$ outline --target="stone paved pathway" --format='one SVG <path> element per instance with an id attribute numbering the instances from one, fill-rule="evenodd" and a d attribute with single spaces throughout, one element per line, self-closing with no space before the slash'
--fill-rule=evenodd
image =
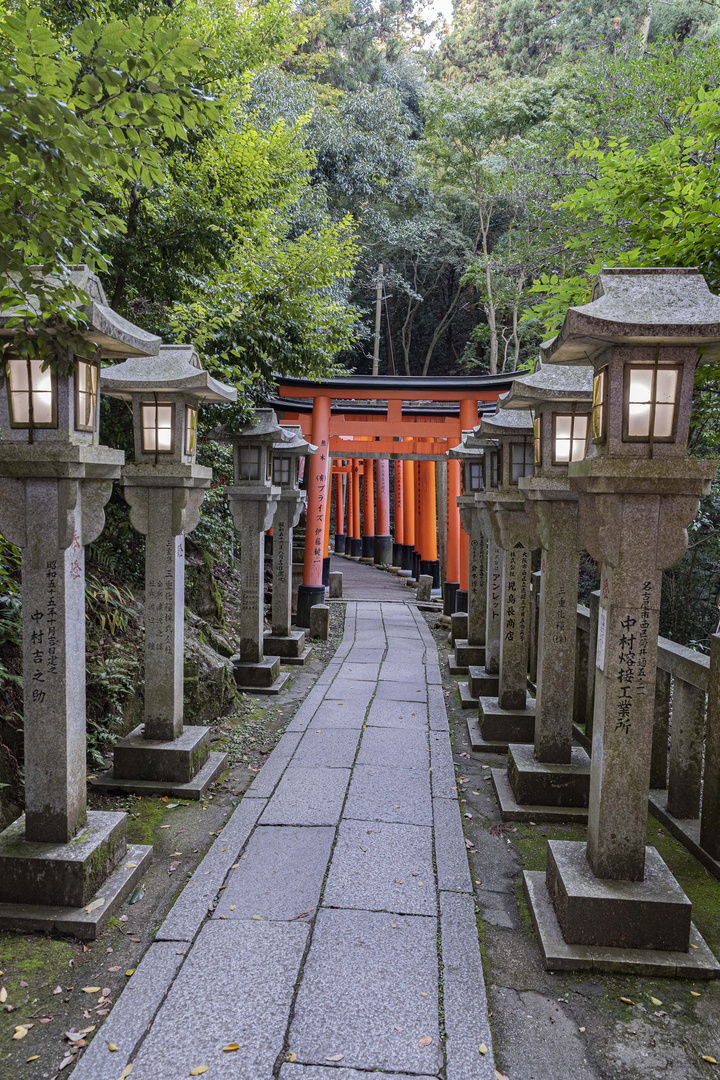
<path id="1" fill-rule="evenodd" d="M 369 601 L 370 600 L 407 602 L 414 598 L 414 591 L 403 584 L 401 579 L 392 574 L 364 564 L 357 563 L 352 560 L 330 554 L 330 570 L 343 572 L 343 595 L 345 599 Z"/>
<path id="2" fill-rule="evenodd" d="M 180 1080 L 202 1065 L 208 1080 L 353 1080 L 384 1074 L 399 1080 L 485 1080 L 495 1075 L 473 896 L 459 807 L 436 647 L 420 612 L 405 603 L 349 603 L 341 646 L 158 931 L 156 939 L 75 1070 L 72 1080 L 117 1080 L 127 1062 L 133 1062 L 132 1080 Z"/>

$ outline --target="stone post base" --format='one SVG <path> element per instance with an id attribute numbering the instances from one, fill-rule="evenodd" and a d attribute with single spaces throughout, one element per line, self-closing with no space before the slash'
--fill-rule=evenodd
<path id="1" fill-rule="evenodd" d="M 361 542 L 361 555 L 363 559 L 369 559 L 374 562 L 374 547 L 375 539 L 374 535 L 363 535 Z"/>
<path id="2" fill-rule="evenodd" d="M 257 663 L 253 663 L 241 661 L 239 657 L 233 657 L 232 661 L 235 680 L 239 690 L 252 695 L 275 695 L 280 693 L 290 676 L 280 673 L 280 660 L 276 657 L 267 657 Z"/>
<path id="3" fill-rule="evenodd" d="M 304 665 L 311 649 L 306 644 L 306 632 L 303 628 L 289 631 L 287 635 L 282 636 L 274 634 L 270 631 L 265 631 L 263 639 L 263 652 L 265 656 L 281 658 L 283 664 L 298 665 Z"/>
<path id="4" fill-rule="evenodd" d="M 462 612 L 454 611 L 450 613 L 451 625 L 451 640 L 453 644 L 459 639 L 467 639 L 468 627 L 468 612 Z"/>
<path id="5" fill-rule="evenodd" d="M 324 587 L 327 587 L 329 584 L 330 562 L 330 556 L 323 557 L 322 572 L 322 582 Z"/>
<path id="6" fill-rule="evenodd" d="M 351 557 L 359 559 L 362 555 L 362 539 L 353 537 L 351 543 L 351 549 L 349 553 Z M 347 547 L 347 540 L 346 543 L 346 554 L 348 554 Z"/>
<path id="7" fill-rule="evenodd" d="M 417 600 L 423 602 L 429 602 L 431 598 L 432 586 L 432 575 L 428 574 L 421 574 L 417 584 L 416 597 Z"/>
<path id="8" fill-rule="evenodd" d="M 91 780 L 94 787 L 140 794 L 158 794 L 197 800 L 203 797 L 210 785 L 222 771 L 227 761 L 227 753 L 210 752 L 209 728 L 195 726 L 185 727 L 179 737 L 173 740 L 150 740 L 143 737 L 142 724 L 115 745 L 113 769 Z"/>
<path id="9" fill-rule="evenodd" d="M 340 571 L 332 571 L 330 575 L 329 592 L 329 597 L 332 599 L 342 599 L 343 591 L 343 573 Z"/>
<path id="10" fill-rule="evenodd" d="M 483 739 L 488 743 L 503 745 L 506 752 L 510 743 L 533 743 L 535 722 L 534 699 L 527 693 L 525 709 L 511 710 L 501 708 L 495 697 L 479 697 L 479 723 Z"/>
<path id="11" fill-rule="evenodd" d="M 440 567 L 439 560 L 428 560 L 420 559 L 420 575 L 430 575 L 432 582 L 432 589 L 440 589 Z"/>
<path id="12" fill-rule="evenodd" d="M 468 612 L 468 594 L 467 590 L 458 589 L 456 593 L 456 611 L 461 612 Z"/>
<path id="13" fill-rule="evenodd" d="M 456 639 L 454 644 L 455 648 L 455 663 L 456 667 L 466 670 L 471 666 L 475 667 L 482 666 L 485 661 L 485 645 L 472 645 L 465 639 Z"/>
<path id="14" fill-rule="evenodd" d="M 346 535 L 344 534 L 336 533 L 334 540 L 334 550 L 335 554 L 344 554 L 346 546 Z"/>
<path id="15" fill-rule="evenodd" d="M 126 814 L 117 812 L 88 811 L 86 825 L 69 844 L 30 842 L 25 840 L 25 817 L 21 817 L 0 834 L 0 929 L 27 932 L 39 931 L 71 934 L 85 940 L 94 940 L 146 870 L 153 850 L 150 846 L 126 846 Z"/>
<path id="16" fill-rule="evenodd" d="M 394 542 L 392 543 L 392 564 L 394 567 L 401 568 L 402 564 L 402 551 L 404 545 Z"/>
<path id="17" fill-rule="evenodd" d="M 458 684 L 462 708 L 478 710 L 481 697 L 497 697 L 499 686 L 499 678 L 497 674 L 491 675 L 487 674 L 486 667 L 471 665 L 465 669 L 469 676 L 469 681 Z M 454 662 L 448 659 L 449 665 Z"/>
<path id="18" fill-rule="evenodd" d="M 586 752 L 578 747 L 572 747 L 570 764 L 553 764 L 538 762 L 532 746 L 524 744 L 510 744 L 507 769 L 492 769 L 493 783 L 503 820 L 546 822 L 586 822 L 589 793 L 590 760 Z"/>
<path id="19" fill-rule="evenodd" d="M 298 588 L 298 598 L 296 622 L 298 626 L 305 629 L 309 629 L 310 625 L 310 611 L 313 606 L 324 602 L 325 596 L 325 589 L 323 585 L 316 586 L 300 584 Z"/>
<path id="20" fill-rule="evenodd" d="M 523 883 L 525 894 L 539 941 L 545 969 L 552 971 L 592 971 L 606 973 L 616 972 L 644 977 L 675 977 L 707 980 L 720 977 L 720 965 L 693 924 L 689 928 L 689 943 L 694 947 L 683 951 L 672 951 L 572 944 L 565 941 L 548 891 L 545 873 L 525 871 Z M 612 896 L 607 896 L 608 902 L 612 904 Z"/>

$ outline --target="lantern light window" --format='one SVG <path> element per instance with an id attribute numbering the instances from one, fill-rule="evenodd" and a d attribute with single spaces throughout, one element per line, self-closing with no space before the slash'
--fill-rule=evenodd
<path id="1" fill-rule="evenodd" d="M 607 379 L 607 368 L 603 368 L 595 374 L 593 382 L 592 417 L 592 437 L 595 442 L 602 442 L 605 438 L 605 426 Z"/>
<path id="2" fill-rule="evenodd" d="M 11 426 L 17 428 L 57 428 L 57 380 L 50 368 L 43 369 L 41 359 L 10 358 L 8 362 Z"/>
<path id="3" fill-rule="evenodd" d="M 143 452 L 150 453 L 173 453 L 174 403 L 142 403 L 142 426 Z"/>
<path id="4" fill-rule="evenodd" d="M 482 490 L 482 467 L 480 462 L 473 461 L 469 463 L 468 471 L 469 477 L 469 485 L 470 491 L 477 491 Z"/>
<path id="5" fill-rule="evenodd" d="M 94 431 L 96 426 L 98 382 L 98 369 L 95 363 L 80 360 L 75 375 L 75 429 L 83 431 Z"/>
<path id="6" fill-rule="evenodd" d="M 679 367 L 667 367 L 625 365 L 625 399 L 626 413 L 624 418 L 623 433 L 625 441 L 673 441 L 675 434 L 676 401 L 679 378 Z"/>
<path id="7" fill-rule="evenodd" d="M 542 463 L 542 447 L 541 443 L 542 427 L 542 416 L 538 416 L 534 418 L 533 425 L 534 455 L 534 462 L 535 466 L 540 466 Z"/>
<path id="8" fill-rule="evenodd" d="M 260 461 L 261 451 L 259 446 L 240 446 L 240 478 L 244 480 L 260 480 Z"/>
<path id="9" fill-rule="evenodd" d="M 291 482 L 292 464 L 292 459 L 288 456 L 274 457 L 273 470 L 273 483 L 277 485 L 287 485 Z"/>
<path id="10" fill-rule="evenodd" d="M 194 458 L 197 448 L 197 428 L 198 412 L 197 408 L 190 406 L 186 406 L 185 441 L 185 454 Z"/>
<path id="11" fill-rule="evenodd" d="M 533 474 L 534 460 L 534 446 L 532 441 L 526 438 L 522 443 L 514 443 L 510 444 L 510 476 L 509 480 L 511 484 L 516 485 L 520 477 L 529 476 Z"/>
<path id="12" fill-rule="evenodd" d="M 563 464 L 583 460 L 585 456 L 588 430 L 588 417 L 583 414 L 563 414 L 557 413 L 553 415 L 554 427 L 553 450 L 553 464 Z"/>

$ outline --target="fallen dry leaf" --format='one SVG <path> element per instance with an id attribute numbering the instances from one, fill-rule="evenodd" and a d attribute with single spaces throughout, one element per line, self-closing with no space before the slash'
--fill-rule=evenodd
<path id="1" fill-rule="evenodd" d="M 622 996 L 618 999 L 622 1002 L 630 1005 L 634 1005 L 634 1002 L 630 999 L 626 997 Z"/>
<path id="2" fill-rule="evenodd" d="M 125 1067 L 118 1080 L 125 1080 L 129 1076 L 134 1066 L 130 1063 Z"/>
<path id="3" fill-rule="evenodd" d="M 209 1067 L 208 1065 L 202 1065 L 190 1070 L 190 1076 L 198 1076 L 203 1074 L 208 1071 Z"/>
<path id="4" fill-rule="evenodd" d="M 125 973 L 126 977 L 130 977 L 134 973 L 136 969 L 134 968 L 130 968 L 132 969 L 128 969 Z"/>
<path id="5" fill-rule="evenodd" d="M 481 1043 L 479 1046 L 479 1053 L 484 1056 L 488 1053 L 488 1049 L 486 1045 L 487 1044 Z"/>
<path id="6" fill-rule="evenodd" d="M 340 1061 L 344 1059 L 344 1054 L 341 1053 L 339 1054 L 330 1055 L 326 1056 L 325 1060 L 330 1061 L 336 1062 Z"/>
<path id="7" fill-rule="evenodd" d="M 297 1059 L 297 1054 L 294 1052 L 289 1052 L 286 1056 L 286 1061 L 291 1062 L 295 1062 Z"/>
<path id="8" fill-rule="evenodd" d="M 702 996 L 701 995 L 700 992 L 694 991 L 690 991 L 691 996 L 698 997 Z"/>
<path id="9" fill-rule="evenodd" d="M 718 1064 L 717 1063 L 716 1059 L 709 1055 L 702 1055 L 702 1060 L 703 1060 L 709 1063 L 716 1064 Z"/>
<path id="10" fill-rule="evenodd" d="M 114 1052 L 118 1051 L 118 1049 L 117 1045 L 112 1042 L 108 1042 L 108 1050 L 112 1052 Z"/>
<path id="11" fill-rule="evenodd" d="M 18 1027 L 15 1031 L 12 1037 L 15 1040 L 19 1040 L 25 1037 L 28 1033 L 28 1028 L 24 1027 Z"/>
<path id="12" fill-rule="evenodd" d="M 83 987 L 82 989 L 84 993 L 93 994 L 101 992 L 101 987 L 97 986 L 92 986 L 90 987 Z"/>
<path id="13" fill-rule="evenodd" d="M 236 910 L 236 906 L 237 905 L 233 904 L 231 906 L 230 904 L 229 910 L 233 911 Z"/>
<path id="14" fill-rule="evenodd" d="M 34 1055 L 26 1059 L 28 1064 L 29 1063 L 35 1060 L 39 1060 L 40 1055 Z"/>
<path id="15" fill-rule="evenodd" d="M 655 997 L 650 996 L 649 1000 L 654 1006 L 658 1007 L 662 1006 L 663 1002 Z"/>
<path id="16" fill-rule="evenodd" d="M 92 901 L 85 910 L 89 915 L 93 911 L 101 907 L 105 904 L 105 898 L 99 898 Z"/>
<path id="17" fill-rule="evenodd" d="M 432 1037 L 426 1036 L 419 1040 L 418 1045 L 423 1047 L 432 1044 Z"/>
<path id="18" fill-rule="evenodd" d="M 0 1003 L 4 1003 L 7 999 L 8 994 L 7 993 L 7 989 L 3 986 L 0 990 Z"/>
<path id="19" fill-rule="evenodd" d="M 240 1047 L 238 1043 L 231 1043 L 223 1047 L 223 1052 L 233 1052 L 239 1050 Z"/>
<path id="20" fill-rule="evenodd" d="M 117 965 L 113 965 L 115 966 L 109 966 L 108 971 L 113 973 L 119 971 L 121 966 Z"/>
<path id="21" fill-rule="evenodd" d="M 495 1080 L 508 1080 L 508 1078 L 502 1074 L 497 1070 L 494 1070 L 494 1074 Z"/>
<path id="22" fill-rule="evenodd" d="M 53 991 L 53 995 L 57 995 L 62 993 L 62 989 L 61 986 L 57 986 Z"/>

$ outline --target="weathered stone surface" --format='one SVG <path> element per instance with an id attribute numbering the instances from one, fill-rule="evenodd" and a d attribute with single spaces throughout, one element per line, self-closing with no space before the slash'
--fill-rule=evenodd
<path id="1" fill-rule="evenodd" d="M 301 737 L 300 733 L 286 731 L 274 749 L 265 762 L 260 772 L 254 779 L 244 798 L 269 798 L 296 749 Z"/>
<path id="2" fill-rule="evenodd" d="M 343 573 L 340 571 L 331 571 L 329 577 L 329 594 L 331 599 L 338 599 L 342 598 L 343 592 Z"/>
<path id="3" fill-rule="evenodd" d="M 421 574 L 418 580 L 416 595 L 417 600 L 421 602 L 429 602 L 431 598 L 432 584 L 433 580 L 431 575 Z"/>
<path id="4" fill-rule="evenodd" d="M 589 794 L 590 768 L 590 757 L 581 747 L 572 747 L 570 761 L 567 765 L 555 764 L 538 761 L 532 747 L 524 744 L 513 744 L 509 747 L 508 762 L 508 778 L 517 802 L 521 804 L 543 805 L 561 807 L 587 807 Z"/>
<path id="5" fill-rule="evenodd" d="M 323 730 L 316 714 L 313 723 L 301 739 L 292 759 L 293 767 L 315 767 L 334 768 L 338 767 L 349 768 L 353 764 L 359 740 L 360 732 L 355 728 L 334 728 Z"/>
<path id="6" fill-rule="evenodd" d="M 314 727 L 323 729 L 338 728 L 361 728 L 366 716 L 367 706 L 364 700 L 351 697 L 346 700 L 325 699 L 317 709 L 313 716 L 302 722 L 301 731 Z"/>
<path id="7" fill-rule="evenodd" d="M 234 922 L 211 922 L 203 928 L 197 947 L 192 949 L 154 1021 L 151 1038 L 145 1040 L 133 1064 L 133 1076 L 143 1080 L 177 1080 L 198 1065 L 209 1064 L 212 1076 L 224 1080 L 253 1080 L 271 1076 L 288 1021 L 295 984 L 306 943 L 308 927 L 299 922 L 288 924 L 239 920 Z M 232 1042 L 240 1043 L 241 1053 L 225 1054 L 221 1048 Z"/>
<path id="8" fill-rule="evenodd" d="M 358 764 L 367 764 L 373 766 L 383 766 L 390 762 L 398 768 L 427 769 L 429 763 L 427 734 L 423 731 L 417 731 L 410 729 L 388 729 L 368 727 L 364 732 L 357 760 Z"/>
<path id="9" fill-rule="evenodd" d="M 410 770 L 391 767 L 372 767 L 358 764 L 354 770 L 344 811 L 344 818 L 426 825 L 432 825 L 432 813 L 429 777 L 418 770 Z"/>
<path id="10" fill-rule="evenodd" d="M 191 723 L 200 724 L 214 722 L 218 716 L 231 715 L 238 699 L 238 693 L 234 678 L 232 661 L 220 655 L 202 639 L 200 627 L 186 622 L 185 633 L 184 677 L 184 704 L 185 714 Z"/>
<path id="11" fill-rule="evenodd" d="M 378 647 L 368 647 L 353 645 L 347 654 L 346 660 L 355 663 L 361 663 L 380 664 L 385 654 L 385 649 Z"/>
<path id="12" fill-rule="evenodd" d="M 237 869 L 231 872 L 213 917 L 228 919 L 251 919 L 255 917 L 273 921 L 293 920 L 302 913 L 314 910 L 318 902 L 334 836 L 334 829 L 274 826 L 259 826 L 253 833 Z"/>
<path id="13" fill-rule="evenodd" d="M 437 876 L 437 885 L 440 890 L 459 892 L 472 893 L 472 885 L 458 802 L 445 798 L 437 798 L 433 797 L 433 806 Z"/>
<path id="14" fill-rule="evenodd" d="M 415 728 L 426 731 L 428 725 L 427 706 L 424 702 L 385 700 L 376 698 L 372 703 L 368 713 L 366 722 L 368 726 L 381 727 L 389 727 Z"/>
<path id="15" fill-rule="evenodd" d="M 189 942 L 153 942 L 129 980 L 107 1019 L 90 1043 L 72 1073 L 79 1080 L 117 1080 L 118 1072 L 131 1057 L 137 1045 L 145 1034 L 185 958 Z M 117 1051 L 109 1051 L 109 1042 L 117 1046 Z"/>
<path id="16" fill-rule="evenodd" d="M 656 850 L 648 846 L 646 851 L 644 880 L 639 882 L 600 880 L 594 875 L 587 858 L 585 845 L 580 842 L 550 840 L 548 844 L 547 869 L 547 885 L 565 941 L 571 944 L 687 952 L 689 947 L 691 903 Z"/>
<path id="17" fill-rule="evenodd" d="M 298 659 L 306 653 L 306 630 L 290 629 L 287 634 L 280 636 L 269 631 L 265 631 L 263 639 L 263 649 L 266 656 L 278 656 L 285 662 Z"/>
<path id="18" fill-rule="evenodd" d="M 492 1052 L 492 1038 L 478 937 L 474 897 L 469 895 L 441 892 L 440 897 L 443 974 L 443 1002 L 446 1036 L 447 1080 L 495 1080 L 495 1065 Z M 478 1048 L 484 1043 L 489 1052 L 481 1056 Z"/>
<path id="19" fill-rule="evenodd" d="M 124 813 L 88 811 L 85 827 L 67 844 L 25 840 L 25 816 L 12 823 L 0 836 L 0 902 L 14 904 L 29 902 L 75 908 L 87 904 L 105 879 L 126 853 L 126 817 Z"/>
<path id="20" fill-rule="evenodd" d="M 485 645 L 472 645 L 465 639 L 459 639 L 455 641 L 454 652 L 455 668 L 464 670 L 472 666 L 479 666 L 485 663 Z"/>
<path id="21" fill-rule="evenodd" d="M 457 799 L 457 787 L 451 747 L 449 733 L 431 731 L 430 736 L 431 771 L 432 791 L 434 797 Z"/>
<path id="22" fill-rule="evenodd" d="M 315 604 L 310 609 L 310 615 L 309 638 L 326 641 L 329 633 L 329 622 L 330 610 L 328 605 L 324 604 Z"/>
<path id="23" fill-rule="evenodd" d="M 340 1080 L 366 1080 L 368 1072 L 352 1069 L 343 1069 L 340 1075 L 335 1067 L 327 1066 L 304 1065 L 286 1062 L 281 1067 L 279 1076 L 281 1080 Z M 411 1074 L 392 1072 L 393 1080 L 436 1080 L 436 1076 L 420 1076 L 416 1074 Z"/>
<path id="24" fill-rule="evenodd" d="M 250 687 L 259 691 L 268 689 L 277 680 L 280 673 L 280 661 L 278 657 L 263 657 L 259 662 L 247 662 L 237 657 L 233 658 L 233 669 L 236 682 L 239 687 L 245 688 Z"/>
<path id="25" fill-rule="evenodd" d="M 427 688 L 424 680 L 416 682 L 410 680 L 404 681 L 389 681 L 386 675 L 377 686 L 376 700 L 393 700 L 427 702 Z"/>
<path id="26" fill-rule="evenodd" d="M 350 770 L 341 768 L 311 768 L 290 764 L 285 771 L 261 818 L 261 824 L 296 825 L 336 825 L 339 819 L 350 775 Z"/>
<path id="27" fill-rule="evenodd" d="M 303 1064 L 324 1064 L 328 1055 L 343 1052 L 343 1068 L 376 1069 L 425 1075 L 436 1074 L 442 1063 L 438 1024 L 436 918 L 408 917 L 361 911 L 319 911 L 289 1034 L 288 1045 Z M 433 1042 L 421 1048 L 418 1042 L 429 1036 Z"/>
<path id="28" fill-rule="evenodd" d="M 375 685 L 370 682 L 352 679 L 346 676 L 342 668 L 340 674 L 335 678 L 327 692 L 327 698 L 346 702 L 351 701 L 368 705 L 375 692 Z"/>
<path id="29" fill-rule="evenodd" d="M 324 905 L 342 908 L 356 908 L 412 914 L 435 915 L 437 907 L 432 870 L 432 831 L 426 826 L 342 820 L 323 898 Z"/>
<path id="30" fill-rule="evenodd" d="M 530 589 L 531 551 L 518 545 L 504 552 L 502 612 L 502 630 L 500 644 L 498 701 L 502 709 L 522 709 L 525 701 L 529 652 L 530 622 Z"/>
<path id="31" fill-rule="evenodd" d="M 154 780 L 168 782 L 189 783 L 208 757 L 210 744 L 209 728 L 188 725 L 179 735 L 165 740 L 145 739 L 141 726 L 114 745 L 113 774 L 120 779 Z"/>
<path id="32" fill-rule="evenodd" d="M 380 663 L 362 662 L 358 662 L 348 657 L 343 665 L 343 677 L 353 681 L 364 681 L 376 683 L 378 679 L 380 667 Z"/>
<path id="33" fill-rule="evenodd" d="M 469 677 L 469 690 L 472 697 L 476 699 L 483 697 L 497 696 L 499 684 L 499 676 L 496 674 L 489 674 L 486 668 L 481 666 L 477 667 L 471 666 L 468 671 Z"/>
<path id="34" fill-rule="evenodd" d="M 468 627 L 468 612 L 455 612 L 450 616 L 451 622 L 450 638 L 453 645 L 457 639 L 467 639 Z"/>
<path id="35" fill-rule="evenodd" d="M 479 721 L 483 739 L 488 742 L 523 743 L 532 743 L 534 738 L 534 701 L 526 691 L 525 708 L 511 709 L 502 708 L 496 699 L 491 697 L 481 697 L 479 701 Z"/>

